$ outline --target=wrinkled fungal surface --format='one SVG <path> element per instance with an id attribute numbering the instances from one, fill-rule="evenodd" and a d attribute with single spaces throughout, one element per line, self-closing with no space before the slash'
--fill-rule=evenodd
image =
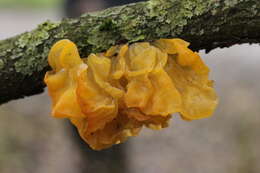
<path id="1" fill-rule="evenodd" d="M 114 46 L 102 53 L 91 54 L 86 58 L 81 59 L 77 48 L 75 44 L 68 40 L 62 40 L 57 42 L 51 49 L 48 57 L 48 61 L 53 71 L 47 72 L 44 80 L 48 87 L 49 94 L 52 100 L 52 116 L 59 118 L 69 118 L 72 123 L 76 126 L 82 138 L 95 150 L 100 150 L 125 141 L 129 136 L 137 136 L 143 126 L 157 130 L 167 127 L 170 120 L 174 113 L 179 113 L 183 119 L 189 121 L 208 117 L 212 115 L 216 107 L 218 100 L 214 89 L 212 81 L 208 79 L 209 69 L 203 62 L 198 53 L 192 51 L 188 48 L 189 43 L 180 39 L 160 39 L 153 42 L 142 42 L 129 45 L 127 44 Z"/>

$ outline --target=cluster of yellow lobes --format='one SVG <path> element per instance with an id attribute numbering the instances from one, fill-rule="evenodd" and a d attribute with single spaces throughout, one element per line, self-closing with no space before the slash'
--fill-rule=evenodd
<path id="1" fill-rule="evenodd" d="M 193 120 L 208 117 L 213 114 L 218 101 L 213 86 L 213 82 L 208 79 L 209 69 L 203 62 L 198 54 L 188 49 L 189 43 L 180 39 L 161 39 L 153 42 L 142 42 L 129 45 L 120 45 L 112 47 L 104 53 L 92 54 L 85 58 L 81 59 L 75 44 L 68 40 L 62 40 L 56 43 L 50 50 L 48 61 L 53 70 L 46 73 L 45 79 L 52 101 L 52 116 L 59 118 L 69 118 L 72 123 L 76 126 L 82 138 L 95 150 L 100 150 L 125 141 L 128 137 L 137 135 L 143 126 L 154 129 L 159 129 L 167 127 L 172 114 L 179 113 L 184 120 Z"/>

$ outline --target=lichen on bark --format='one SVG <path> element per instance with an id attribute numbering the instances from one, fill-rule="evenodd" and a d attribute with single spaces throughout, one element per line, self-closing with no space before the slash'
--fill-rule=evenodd
<path id="1" fill-rule="evenodd" d="M 46 22 L 40 25 L 39 25 L 37 29 L 31 32 L 27 32 L 21 35 L 14 44 L 15 44 L 16 48 L 12 54 L 13 54 L 12 59 L 18 59 L 14 64 L 14 65 L 16 72 L 21 73 L 25 75 L 31 75 L 35 69 L 41 71 L 39 70 L 45 69 L 43 68 L 47 66 L 46 59 L 46 55 L 47 55 L 49 51 L 49 47 L 45 45 L 46 39 L 47 41 L 50 37 L 50 31 L 54 29 L 60 25 L 49 21 L 46 21 Z M 39 49 L 42 49 L 40 53 Z M 22 57 L 28 57 L 26 58 L 20 58 Z M 21 52 L 25 50 L 27 51 L 23 52 Z"/>

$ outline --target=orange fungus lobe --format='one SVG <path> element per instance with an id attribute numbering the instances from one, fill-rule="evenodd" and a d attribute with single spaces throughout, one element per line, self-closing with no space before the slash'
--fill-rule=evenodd
<path id="1" fill-rule="evenodd" d="M 168 122 L 174 113 L 179 113 L 183 119 L 188 121 L 208 117 L 212 115 L 217 105 L 218 101 L 215 91 L 212 86 L 213 82 L 208 79 L 209 69 L 203 62 L 198 53 L 194 52 L 188 48 L 189 43 L 180 39 L 161 39 L 150 43 L 146 42 L 114 46 L 104 53 L 95 54 L 91 54 L 85 59 L 80 58 L 76 45 L 72 42 L 68 40 L 62 40 L 56 43 L 51 49 L 48 57 L 48 61 L 53 71 L 47 72 L 44 80 L 47 85 L 50 96 L 52 100 L 52 116 L 59 118 L 68 118 L 77 128 L 82 138 L 95 150 L 100 150 L 125 141 L 128 137 L 137 135 L 143 126 L 157 130 L 168 126 Z"/>

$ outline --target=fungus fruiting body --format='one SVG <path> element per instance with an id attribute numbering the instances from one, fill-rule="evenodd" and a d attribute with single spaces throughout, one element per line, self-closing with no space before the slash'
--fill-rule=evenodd
<path id="1" fill-rule="evenodd" d="M 162 39 L 152 42 L 145 42 L 114 46 L 105 52 L 96 54 L 91 54 L 86 58 L 81 59 L 75 44 L 68 40 L 62 40 L 56 43 L 50 50 L 48 61 L 53 70 L 46 73 L 45 79 L 52 101 L 52 116 L 60 118 L 68 118 L 77 128 L 82 138 L 95 150 L 100 150 L 125 141 L 128 137 L 137 135 L 143 126 L 154 129 L 159 129 L 167 127 L 172 114 L 179 113 L 184 120 L 193 120 L 208 117 L 212 115 L 216 107 L 218 101 L 213 86 L 213 82 L 208 79 L 209 69 L 201 59 L 198 53 L 192 51 L 188 48 L 189 43 L 180 39 Z"/>

